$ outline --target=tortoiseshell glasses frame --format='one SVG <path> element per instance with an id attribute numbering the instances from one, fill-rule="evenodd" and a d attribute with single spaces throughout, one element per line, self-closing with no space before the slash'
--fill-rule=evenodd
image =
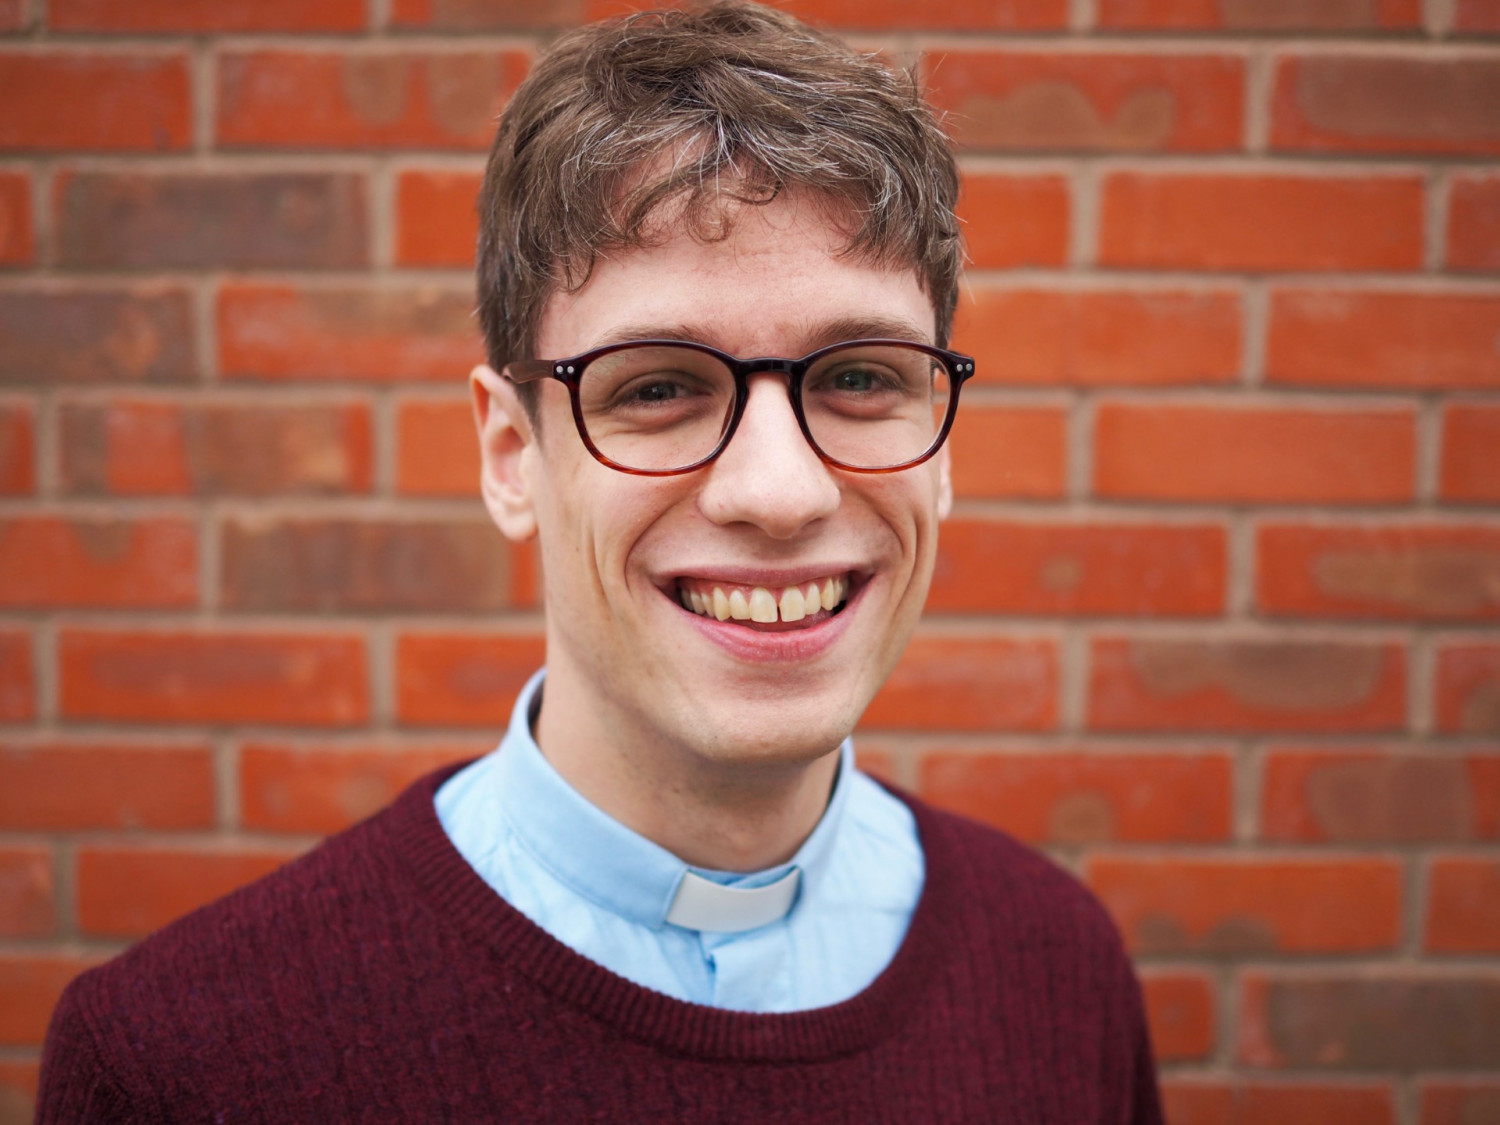
<path id="1" fill-rule="evenodd" d="M 953 425 L 962 384 L 974 375 L 975 363 L 971 357 L 931 345 L 902 339 L 874 338 L 836 342 L 799 358 L 766 357 L 743 359 L 697 342 L 674 339 L 643 339 L 614 343 L 562 359 L 513 360 L 502 374 L 517 385 L 553 378 L 568 387 L 575 426 L 584 445 L 597 461 L 617 471 L 640 476 L 673 476 L 694 471 L 717 459 L 733 438 L 748 400 L 750 376 L 763 373 L 786 374 L 789 401 L 803 436 L 821 460 L 834 468 L 857 473 L 891 473 L 911 468 L 928 460 L 940 450 Z M 581 392 L 587 371 L 602 360 L 634 352 L 644 357 L 649 350 L 670 349 L 699 364 L 713 360 L 722 370 L 708 366 L 709 379 L 721 379 L 724 372 L 733 378 L 734 395 L 725 405 L 717 434 L 705 453 L 697 450 L 709 439 L 702 420 L 697 427 L 705 436 L 693 439 L 694 454 L 684 464 L 638 465 L 619 460 L 602 450 L 591 432 Z M 946 377 L 946 402 L 932 392 L 929 419 L 941 408 L 944 414 L 925 445 L 888 463 L 855 463 L 822 447 L 807 416 L 804 381 L 810 371 L 830 372 L 840 358 L 848 357 L 848 367 L 832 377 L 869 375 L 866 368 L 876 366 L 869 357 L 906 359 L 917 355 L 934 362 L 928 374 L 935 384 L 938 370 Z M 720 390 L 698 375 L 670 370 L 656 371 L 649 363 L 632 386 L 654 391 L 664 386 L 672 393 L 669 400 L 643 397 L 629 399 L 630 406 L 654 421 L 651 411 L 666 402 L 705 397 L 704 390 Z M 863 411 L 870 393 L 858 387 L 837 390 L 857 407 L 837 414 L 851 432 L 869 428 L 866 419 L 889 420 Z M 700 412 L 699 417 L 711 424 L 713 417 Z"/>

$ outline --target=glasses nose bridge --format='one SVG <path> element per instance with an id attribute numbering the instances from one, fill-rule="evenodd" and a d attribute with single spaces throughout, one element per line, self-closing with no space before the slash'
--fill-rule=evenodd
<path id="1" fill-rule="evenodd" d="M 719 453 L 723 452 L 738 431 L 750 399 L 752 377 L 763 374 L 786 375 L 786 393 L 795 425 L 804 440 L 812 444 L 803 422 L 801 408 L 797 400 L 800 383 L 806 364 L 800 360 L 781 357 L 760 357 L 750 359 L 738 360 L 731 366 L 736 385 L 736 402 Z"/>
<path id="2" fill-rule="evenodd" d="M 796 401 L 801 379 L 807 365 L 801 360 L 778 357 L 761 357 L 738 361 L 733 367 L 739 409 L 736 414 L 742 412 L 749 399 L 751 377 L 756 375 L 769 374 L 786 376 L 786 389 L 788 397 L 792 401 L 794 414 L 801 415 Z"/>

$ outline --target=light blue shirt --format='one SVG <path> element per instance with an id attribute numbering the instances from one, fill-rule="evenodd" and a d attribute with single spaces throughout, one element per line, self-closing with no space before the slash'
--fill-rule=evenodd
<path id="1" fill-rule="evenodd" d="M 491 888 L 536 924 L 582 955 L 631 981 L 681 1000 L 746 1012 L 787 1012 L 835 1004 L 863 990 L 889 964 L 907 929 L 924 881 L 924 857 L 908 807 L 854 768 L 852 743 L 844 741 L 835 789 L 818 825 L 788 863 L 745 875 L 690 867 L 666 850 L 613 819 L 580 795 L 547 762 L 530 732 L 544 672 L 536 673 L 518 698 L 507 733 L 497 749 L 452 776 L 435 794 L 436 813 L 457 850 Z M 781 918 L 738 934 L 689 929 L 666 921 L 673 899 L 688 870 L 724 887 L 761 888 L 781 880 L 795 866 L 802 874 L 791 907 Z"/>

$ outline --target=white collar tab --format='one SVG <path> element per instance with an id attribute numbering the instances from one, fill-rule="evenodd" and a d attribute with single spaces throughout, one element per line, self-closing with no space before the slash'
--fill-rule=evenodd
<path id="1" fill-rule="evenodd" d="M 751 888 L 720 885 L 689 870 L 684 872 L 665 917 L 666 922 L 683 928 L 707 932 L 734 933 L 752 930 L 784 918 L 795 901 L 801 878 L 801 869 L 794 866 L 784 875 L 768 885 Z"/>

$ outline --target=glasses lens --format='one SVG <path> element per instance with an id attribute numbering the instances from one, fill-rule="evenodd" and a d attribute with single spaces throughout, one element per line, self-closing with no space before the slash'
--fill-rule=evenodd
<path id="1" fill-rule="evenodd" d="M 855 468 L 878 469 L 906 464 L 928 453 L 942 431 L 952 393 L 951 379 L 943 361 L 918 349 L 891 345 L 857 345 L 827 353 L 806 374 L 802 382 L 802 407 L 811 434 L 818 447 L 831 459 Z"/>
<path id="2" fill-rule="evenodd" d="M 597 358 L 586 367 L 579 383 L 579 404 L 588 438 L 600 453 L 622 467 L 650 471 L 665 471 L 687 467 L 709 456 L 720 438 L 734 405 L 735 387 L 731 372 L 716 358 L 689 348 L 655 345 L 624 348 Z"/>

